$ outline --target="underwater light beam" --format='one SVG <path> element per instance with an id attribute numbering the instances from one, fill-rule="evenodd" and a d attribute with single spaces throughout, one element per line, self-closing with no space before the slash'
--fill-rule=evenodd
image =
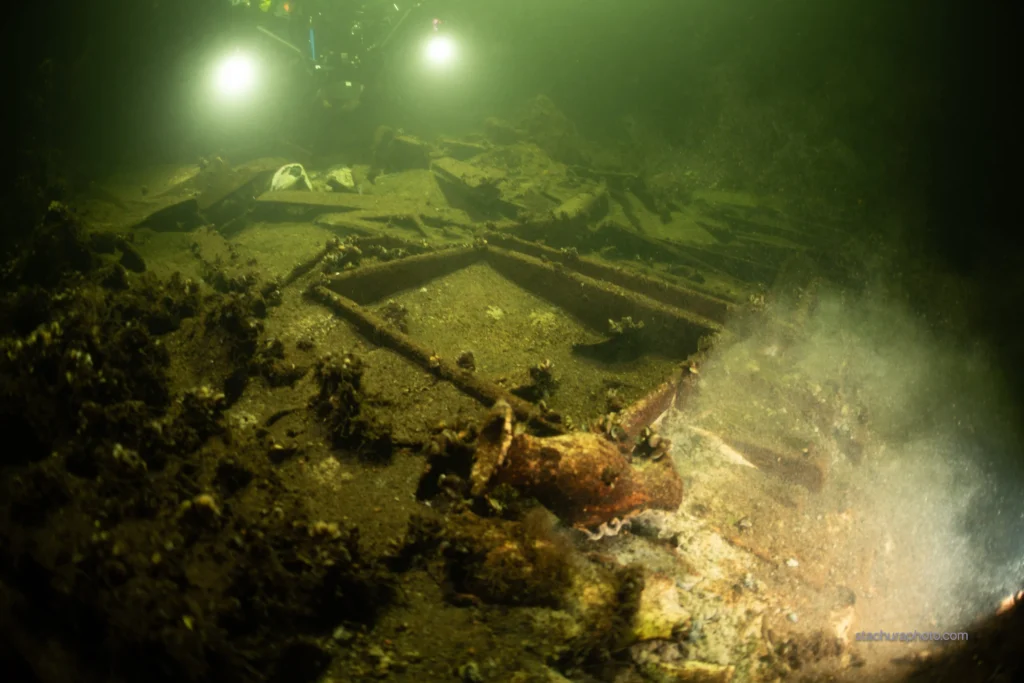
<path id="1" fill-rule="evenodd" d="M 243 97 L 252 91 L 256 81 L 256 65 L 254 60 L 248 55 L 236 52 L 222 59 L 215 69 L 214 76 L 214 86 L 219 95 L 232 99 Z"/>
<path id="2" fill-rule="evenodd" d="M 426 42 L 425 51 L 425 58 L 429 64 L 440 67 L 449 64 L 454 60 L 456 53 L 456 47 L 454 42 L 450 37 L 443 35 L 434 35 Z"/>

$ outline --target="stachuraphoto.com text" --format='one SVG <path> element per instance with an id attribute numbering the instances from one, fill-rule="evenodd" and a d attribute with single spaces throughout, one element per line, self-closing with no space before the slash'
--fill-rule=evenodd
<path id="1" fill-rule="evenodd" d="M 968 641 L 968 633 L 962 632 L 901 631 L 892 631 L 878 630 L 876 631 L 861 631 L 856 633 L 855 638 L 856 642 L 935 642 Z"/>

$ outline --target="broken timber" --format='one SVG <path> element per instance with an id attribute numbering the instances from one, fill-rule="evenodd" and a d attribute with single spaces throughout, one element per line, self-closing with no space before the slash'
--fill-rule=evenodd
<path id="1" fill-rule="evenodd" d="M 327 286 L 332 290 L 362 305 L 383 299 L 398 291 L 415 287 L 428 280 L 443 276 L 472 264 L 480 258 L 479 250 L 474 248 L 463 248 L 438 251 L 358 268 L 326 277 Z"/>
<path id="2" fill-rule="evenodd" d="M 383 299 L 399 291 L 415 287 L 426 281 L 454 272 L 482 259 L 509 280 L 570 312 L 596 330 L 607 331 L 608 320 L 617 320 L 628 316 L 645 320 L 643 335 L 660 354 L 685 358 L 697 348 L 702 337 L 721 334 L 723 330 L 721 323 L 681 307 L 668 304 L 645 294 L 574 271 L 562 265 L 491 245 L 437 251 L 364 267 L 329 276 L 324 280 L 330 289 L 362 305 Z M 711 300 L 692 297 L 683 289 L 675 292 L 684 301 L 696 301 L 708 307 Z M 625 283 L 631 281 L 624 274 L 620 279 Z"/>
<path id="3" fill-rule="evenodd" d="M 506 402 L 512 409 L 516 418 L 545 433 L 556 434 L 565 432 L 562 426 L 545 419 L 538 408 L 447 360 L 435 356 L 431 351 L 408 336 L 396 330 L 379 317 L 366 310 L 353 301 L 322 286 L 314 286 L 308 292 L 312 298 L 327 306 L 337 314 L 350 322 L 363 334 L 375 343 L 389 348 L 456 387 L 464 393 L 490 407 L 500 401 Z"/>
<path id="4" fill-rule="evenodd" d="M 607 330 L 608 321 L 634 316 L 646 323 L 640 334 L 662 355 L 686 358 L 697 348 L 702 337 L 722 333 L 722 326 L 711 320 L 682 309 L 669 306 L 637 293 L 569 270 L 559 264 L 553 264 L 528 256 L 489 245 L 484 251 L 488 261 L 497 271 L 512 281 L 570 312 L 596 330 Z"/>
<path id="5" fill-rule="evenodd" d="M 561 250 L 517 238 L 506 233 L 491 233 L 486 236 L 489 241 L 508 249 L 560 264 L 581 274 L 635 291 L 662 303 L 689 311 L 722 324 L 735 309 L 735 305 L 722 299 L 694 290 L 671 284 L 665 281 L 604 264 L 589 258 L 579 256 L 574 250 Z"/>

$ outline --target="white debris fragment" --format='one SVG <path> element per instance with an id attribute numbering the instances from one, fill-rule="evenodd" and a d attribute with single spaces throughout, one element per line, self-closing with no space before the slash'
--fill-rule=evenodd
<path id="1" fill-rule="evenodd" d="M 313 190 L 312 184 L 303 166 L 297 163 L 283 165 L 274 175 L 271 182 L 270 191 L 281 191 L 293 189 Z"/>
<path id="2" fill-rule="evenodd" d="M 790 558 L 785 561 L 786 566 L 791 568 L 795 568 L 799 566 L 799 562 L 794 558 Z"/>
<path id="3" fill-rule="evenodd" d="M 615 518 L 610 522 L 602 523 L 598 528 L 597 532 L 592 532 L 585 528 L 580 528 L 588 537 L 592 541 L 597 541 L 605 537 L 616 536 L 624 528 L 628 528 L 631 524 L 630 518 L 623 519 Z"/>

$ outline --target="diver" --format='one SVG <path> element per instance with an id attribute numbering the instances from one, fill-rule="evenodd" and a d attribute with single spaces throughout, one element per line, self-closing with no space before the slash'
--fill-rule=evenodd
<path id="1" fill-rule="evenodd" d="M 387 48 L 407 19 L 424 5 L 423 0 L 401 4 L 384 0 L 232 0 L 233 5 L 241 7 L 255 22 L 257 30 L 276 44 L 277 48 L 298 55 L 311 81 L 315 104 L 344 112 L 354 110 L 363 98 L 366 91 L 377 87 Z"/>
<path id="2" fill-rule="evenodd" d="M 267 54 L 274 54 L 275 70 L 285 78 L 276 91 L 287 99 L 290 112 L 282 125 L 303 139 L 302 146 L 320 150 L 368 143 L 390 106 L 405 97 L 408 84 L 402 70 L 396 67 L 424 37 L 438 35 L 442 21 L 424 12 L 433 2 L 428 0 L 232 0 L 243 23 L 243 30 L 263 43 Z"/>

